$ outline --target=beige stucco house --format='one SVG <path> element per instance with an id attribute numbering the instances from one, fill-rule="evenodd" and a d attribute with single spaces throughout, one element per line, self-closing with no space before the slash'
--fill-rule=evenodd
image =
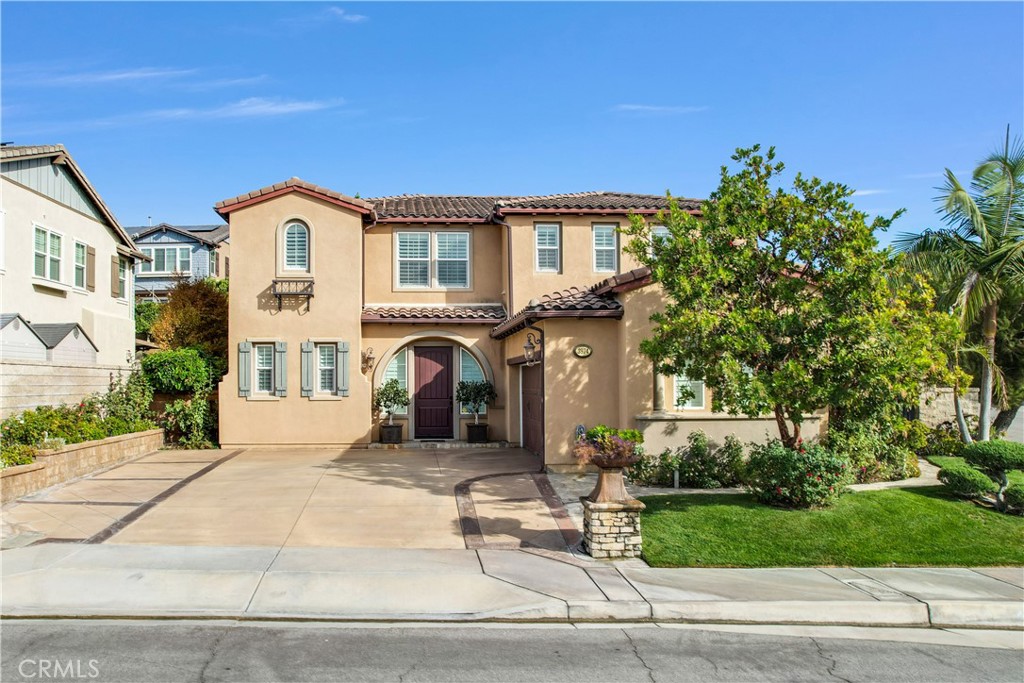
<path id="1" fill-rule="evenodd" d="M 694 428 L 720 441 L 727 433 L 758 441 L 774 431 L 773 421 L 738 418 L 711 412 L 708 392 L 697 383 L 695 399 L 676 403 L 677 378 L 655 376 L 650 362 L 637 352 L 640 341 L 650 332 L 649 315 L 662 304 L 662 293 L 624 252 L 616 228 L 627 225 L 629 213 L 653 217 L 667 205 L 664 196 L 595 192 L 534 197 L 400 196 L 361 200 L 295 178 L 218 203 L 214 209 L 231 225 L 233 263 L 229 322 L 230 368 L 220 387 L 220 433 L 223 446 L 365 446 L 377 439 L 378 418 L 370 407 L 374 388 L 393 377 L 409 390 L 413 403 L 395 419 L 403 425 L 405 440 L 462 440 L 471 418 L 453 398 L 459 380 L 486 378 L 494 383 L 498 397 L 485 416 L 491 439 L 517 444 L 543 455 L 550 469 L 575 467 L 571 452 L 577 425 L 605 424 L 643 429 L 650 450 L 683 443 Z M 684 201 L 685 207 L 697 212 L 699 202 Z"/>
<path id="2" fill-rule="evenodd" d="M 0 417 L 39 405 L 77 401 L 93 392 L 107 389 L 112 374 L 128 367 L 134 352 L 134 333 L 132 264 L 143 257 L 63 145 L 0 147 L 0 366 Z"/>

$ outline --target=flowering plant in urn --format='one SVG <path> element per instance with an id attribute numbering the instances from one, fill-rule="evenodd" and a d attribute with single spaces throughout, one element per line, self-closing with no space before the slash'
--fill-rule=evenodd
<path id="1" fill-rule="evenodd" d="M 623 476 L 623 469 L 632 465 L 640 460 L 642 453 L 640 446 L 643 441 L 643 436 L 638 430 L 618 430 L 601 424 L 587 431 L 574 445 L 573 453 L 579 462 L 593 465 L 600 470 L 597 485 L 588 497 L 593 502 L 630 502 L 635 500 L 626 492 Z"/>

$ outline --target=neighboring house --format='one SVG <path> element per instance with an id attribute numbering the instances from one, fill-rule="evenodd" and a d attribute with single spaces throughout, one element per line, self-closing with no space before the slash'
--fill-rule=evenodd
<path id="1" fill-rule="evenodd" d="M 220 438 L 223 446 L 362 446 L 376 439 L 376 421 L 371 406 L 373 389 L 393 377 L 409 390 L 413 403 L 395 419 L 405 425 L 405 439 L 433 441 L 465 438 L 465 425 L 473 419 L 453 398 L 459 380 L 486 378 L 495 384 L 498 398 L 484 416 L 494 440 L 506 440 L 543 455 L 549 469 L 575 468 L 571 450 L 578 424 L 642 428 L 650 451 L 684 443 L 691 430 L 702 429 L 719 442 L 729 433 L 758 441 L 775 432 L 774 419 L 742 419 L 712 412 L 708 393 L 701 384 L 654 375 L 651 362 L 639 353 L 639 343 L 651 331 L 650 314 L 665 303 L 660 289 L 623 251 L 617 228 L 627 225 L 629 213 L 651 217 L 668 204 L 662 196 L 601 192 L 529 197 L 400 196 L 361 200 L 295 179 L 217 203 L 215 210 L 232 225 L 233 270 L 229 308 L 230 367 L 220 390 Z M 683 381 L 697 393 L 685 403 L 672 400 Z M 817 417 L 804 424 L 809 437 L 817 431 Z M 681 200 L 684 208 L 697 212 L 698 201 Z"/>
<path id="2" fill-rule="evenodd" d="M 144 258 L 63 146 L 0 146 L 0 189 L 0 395 L 0 417 L 39 405 L 77 401 L 90 393 L 107 389 L 113 373 L 127 368 L 134 354 L 134 330 L 131 271 L 136 260 Z"/>
<path id="3" fill-rule="evenodd" d="M 136 265 L 135 296 L 139 299 L 165 301 L 168 293 L 175 283 L 182 279 L 222 278 L 227 277 L 230 266 L 228 254 L 229 242 L 229 229 L 226 224 L 177 226 L 162 223 L 155 226 L 138 226 L 126 228 L 138 247 L 152 261 L 143 261 Z"/>

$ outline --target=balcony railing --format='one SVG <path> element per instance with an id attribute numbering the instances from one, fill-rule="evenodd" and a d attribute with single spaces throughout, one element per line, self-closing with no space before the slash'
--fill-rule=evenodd
<path id="1" fill-rule="evenodd" d="M 311 300 L 314 296 L 313 279 L 297 279 L 279 280 L 276 279 L 272 281 L 271 294 L 277 298 L 278 310 L 282 310 L 282 300 L 287 297 L 306 298 L 307 311 L 309 310 Z"/>

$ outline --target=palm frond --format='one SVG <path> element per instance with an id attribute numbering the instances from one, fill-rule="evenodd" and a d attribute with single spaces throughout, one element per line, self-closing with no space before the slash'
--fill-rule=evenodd
<path id="1" fill-rule="evenodd" d="M 963 186 L 952 171 L 947 168 L 945 182 L 942 188 L 942 194 L 937 198 L 942 204 L 942 209 L 946 215 L 947 221 L 957 233 L 966 238 L 973 236 L 979 238 L 983 244 L 989 241 L 988 227 L 985 218 L 971 194 Z"/>

